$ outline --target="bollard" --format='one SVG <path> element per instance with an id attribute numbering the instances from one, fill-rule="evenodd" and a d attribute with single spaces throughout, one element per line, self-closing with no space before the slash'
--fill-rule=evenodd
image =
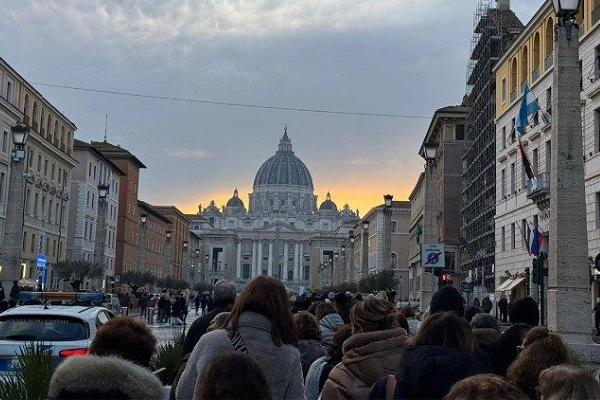
<path id="1" fill-rule="evenodd" d="M 122 307 L 121 308 L 121 315 L 123 316 L 127 316 L 128 314 L 128 307 L 124 306 Z"/>

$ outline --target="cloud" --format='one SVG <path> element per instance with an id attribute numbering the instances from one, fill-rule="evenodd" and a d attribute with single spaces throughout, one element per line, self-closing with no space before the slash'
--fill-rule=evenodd
<path id="1" fill-rule="evenodd" d="M 202 150 L 196 149 L 197 150 L 191 149 L 182 149 L 178 150 L 165 150 L 165 153 L 170 157 L 186 159 L 197 159 L 212 158 L 213 155 Z"/>

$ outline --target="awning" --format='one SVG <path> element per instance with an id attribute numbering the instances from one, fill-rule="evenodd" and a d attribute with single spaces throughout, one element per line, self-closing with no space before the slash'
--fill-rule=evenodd
<path id="1" fill-rule="evenodd" d="M 525 277 L 520 277 L 522 278 L 509 279 L 504 282 L 498 287 L 494 290 L 497 292 L 503 292 L 512 290 L 515 287 L 525 281 Z"/>

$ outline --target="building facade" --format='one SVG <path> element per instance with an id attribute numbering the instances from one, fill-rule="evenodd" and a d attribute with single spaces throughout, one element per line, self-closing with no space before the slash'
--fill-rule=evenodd
<path id="1" fill-rule="evenodd" d="M 335 276 L 339 276 L 341 246 L 349 244 L 348 233 L 358 220 L 358 216 L 346 205 L 339 211 L 328 192 L 326 199 L 318 207 L 311 174 L 306 166 L 294 153 L 286 128 L 276 153 L 261 165 L 255 177 L 247 209 L 236 188 L 226 205 L 219 209 L 212 200 L 207 208 L 199 207 L 199 218 L 192 217 L 192 232 L 202 238 L 203 276 L 204 282 L 212 283 L 221 278 L 232 279 L 242 283 L 258 275 L 278 276 L 289 288 L 317 288 L 325 279 L 332 284 Z M 334 261 L 337 252 L 339 261 Z"/>

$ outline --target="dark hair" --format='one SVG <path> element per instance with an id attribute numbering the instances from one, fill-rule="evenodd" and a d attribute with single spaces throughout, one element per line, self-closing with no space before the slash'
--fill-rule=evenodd
<path id="1" fill-rule="evenodd" d="M 102 356 L 113 355 L 128 360 L 145 367 L 149 367 L 151 358 L 155 351 L 157 342 L 155 337 L 149 327 L 143 322 L 127 316 L 119 316 L 111 319 L 98 329 L 90 347 L 90 354 Z"/>
<path id="2" fill-rule="evenodd" d="M 233 352 L 217 355 L 208 362 L 197 379 L 195 388 L 194 399 L 202 400 L 207 399 L 255 399 L 268 400 L 272 399 L 268 385 L 264 374 L 260 367 L 250 355 L 242 352 Z"/>
<path id="3" fill-rule="evenodd" d="M 319 322 L 323 318 L 327 315 L 337 313 L 337 311 L 333 305 L 333 304 L 325 302 L 321 302 L 316 306 L 315 311 L 315 316 Z"/>
<path id="4" fill-rule="evenodd" d="M 344 324 L 339 327 L 335 333 L 331 342 L 326 350 L 330 358 L 330 364 L 334 365 L 340 362 L 342 358 L 343 352 L 343 344 L 352 334 L 352 328 L 351 324 Z"/>
<path id="5" fill-rule="evenodd" d="M 509 313 L 510 322 L 513 324 L 516 323 L 524 323 L 535 326 L 539 324 L 539 313 L 538 306 L 536 302 L 533 298 L 529 297 L 525 297 L 514 302 Z"/>
<path id="6" fill-rule="evenodd" d="M 476 346 L 474 337 L 471 326 L 463 317 L 459 317 L 454 311 L 440 312 L 431 314 L 422 321 L 416 334 L 413 339 L 413 345 L 436 345 L 461 351 L 472 355 L 475 351 Z"/>
<path id="7" fill-rule="evenodd" d="M 298 335 L 298 339 L 314 339 L 320 341 L 322 337 L 317 319 L 313 315 L 306 311 L 301 311 L 293 315 L 294 320 Z"/>
<path id="8" fill-rule="evenodd" d="M 267 276 L 260 275 L 251 280 L 243 289 L 237 299 L 231 312 L 228 317 L 225 325 L 230 327 L 230 335 L 236 335 L 240 316 L 243 312 L 250 311 L 258 313 L 268 318 L 271 322 L 271 335 L 273 342 L 277 345 L 286 344 L 297 345 L 297 335 L 293 321 L 290 306 L 289 299 L 285 288 L 279 279 Z"/>
<path id="9" fill-rule="evenodd" d="M 493 374 L 480 374 L 467 377 L 455 383 L 451 388 L 449 392 L 444 398 L 444 400 L 466 400 L 489 399 L 501 399 L 526 400 L 530 398 L 519 388 L 517 384 L 501 376 Z"/>

